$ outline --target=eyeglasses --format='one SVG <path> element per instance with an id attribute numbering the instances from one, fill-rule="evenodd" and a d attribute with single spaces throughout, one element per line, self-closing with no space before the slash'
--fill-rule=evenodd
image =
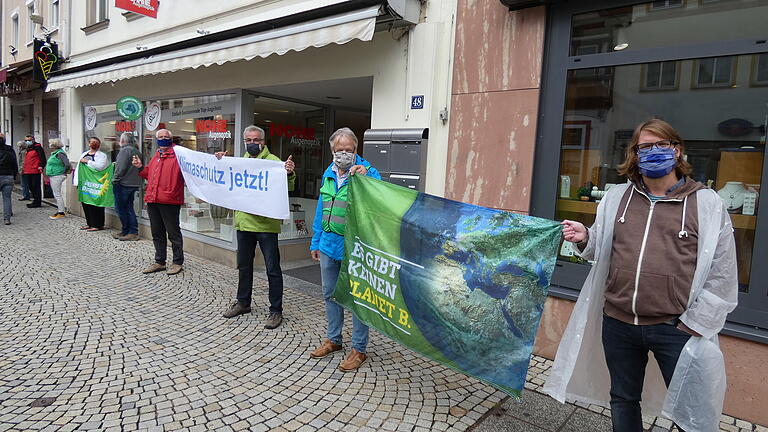
<path id="1" fill-rule="evenodd" d="M 679 144 L 679 142 L 670 140 L 660 140 L 662 141 L 643 143 L 638 143 L 637 147 L 639 151 L 649 150 L 655 147 L 661 149 L 668 149 L 675 146 Z"/>
<path id="2" fill-rule="evenodd" d="M 244 141 L 247 144 L 264 142 L 264 139 L 262 138 L 255 138 L 253 139 L 249 138 L 245 138 Z"/>

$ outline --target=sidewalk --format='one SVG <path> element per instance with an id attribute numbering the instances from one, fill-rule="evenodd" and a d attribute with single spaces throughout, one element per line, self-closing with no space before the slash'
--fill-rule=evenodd
<path id="1" fill-rule="evenodd" d="M 0 279 L 4 288 L 0 293 L 0 430 L 199 431 L 275 430 L 412 431 L 601 431 L 610 430 L 610 420 L 592 407 L 564 406 L 537 392 L 551 362 L 534 356 L 522 403 L 512 402 L 500 391 L 415 354 L 372 330 L 369 347 L 370 358 L 357 372 L 345 374 L 336 370 L 342 353 L 315 361 L 307 355 L 321 341 L 326 326 L 320 287 L 286 275 L 284 324 L 274 331 L 262 328 L 267 311 L 266 282 L 259 273 L 254 286 L 254 312 L 228 321 L 220 316 L 236 293 L 237 271 L 187 254 L 183 273 L 143 275 L 139 271 L 150 262 L 154 252 L 150 241 L 119 242 L 111 238 L 111 231 L 88 233 L 78 230 L 82 219 L 69 215 L 63 220 L 49 221 L 50 208 L 28 209 L 14 199 L 13 225 L 1 227 Z M 648 419 L 655 431 L 668 430 L 662 419 Z M 344 338 L 349 341 L 349 321 Z"/>

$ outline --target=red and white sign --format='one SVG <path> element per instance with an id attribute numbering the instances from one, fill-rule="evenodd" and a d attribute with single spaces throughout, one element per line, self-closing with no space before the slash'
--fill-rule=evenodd
<path id="1" fill-rule="evenodd" d="M 228 139 L 232 137 L 230 132 L 227 127 L 227 120 L 196 120 L 195 124 L 197 133 L 200 134 L 208 133 L 208 139 Z"/>
<path id="2" fill-rule="evenodd" d="M 296 137 L 307 139 L 315 139 L 315 129 L 309 127 L 305 128 L 299 126 L 270 123 L 269 134 L 271 136 L 278 136 L 291 138 Z"/>
<path id="3" fill-rule="evenodd" d="M 119 8 L 140 14 L 154 18 L 157 18 L 157 14 L 159 6 L 159 0 L 115 0 L 115 6 Z"/>

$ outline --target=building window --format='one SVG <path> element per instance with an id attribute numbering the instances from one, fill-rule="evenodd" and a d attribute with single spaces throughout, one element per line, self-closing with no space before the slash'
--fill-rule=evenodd
<path id="1" fill-rule="evenodd" d="M 35 3 L 36 2 L 32 1 L 27 3 L 28 21 L 28 40 L 30 44 L 34 40 L 34 36 L 35 28 L 36 24 L 32 20 L 32 15 L 35 14 Z"/>
<path id="2" fill-rule="evenodd" d="M 89 0 L 87 11 L 88 13 L 88 25 L 90 25 L 102 22 L 108 19 L 108 0 Z"/>
<path id="3" fill-rule="evenodd" d="M 651 2 L 650 6 L 650 10 L 663 10 L 683 7 L 685 3 L 684 0 L 666 0 L 664 1 L 657 1 Z"/>
<path id="4" fill-rule="evenodd" d="M 20 33 L 19 24 L 19 18 L 18 13 L 14 13 L 11 18 L 12 20 L 12 44 L 15 50 L 18 50 L 19 46 L 19 31 Z M 15 55 L 15 52 L 12 52 L 12 55 Z"/>
<path id="5" fill-rule="evenodd" d="M 674 61 L 668 61 L 666 62 L 656 62 L 643 65 L 642 70 L 642 78 L 641 89 L 645 91 L 677 90 L 679 83 L 678 62 Z"/>
<path id="6" fill-rule="evenodd" d="M 60 10 L 59 8 L 60 4 L 60 0 L 52 0 L 51 3 L 50 13 L 50 17 L 49 21 L 51 30 L 59 27 L 60 14 Z"/>
<path id="7" fill-rule="evenodd" d="M 694 66 L 695 77 L 693 85 L 694 88 L 706 88 L 729 87 L 735 84 L 734 78 L 735 76 L 737 61 L 736 57 L 728 56 L 730 57 L 723 57 L 709 58 L 697 60 Z"/>
<path id="8" fill-rule="evenodd" d="M 752 73 L 751 85 L 756 86 L 768 86 L 768 53 L 763 53 L 752 56 L 752 62 L 753 66 Z"/>

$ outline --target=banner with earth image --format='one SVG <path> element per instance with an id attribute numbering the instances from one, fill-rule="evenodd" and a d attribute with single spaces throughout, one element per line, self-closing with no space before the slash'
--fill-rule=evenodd
<path id="1" fill-rule="evenodd" d="M 333 297 L 336 302 L 351 310 L 365 323 L 405 346 L 447 366 L 486 382 L 515 397 L 519 397 L 523 387 L 561 236 L 561 226 L 554 221 L 471 205 L 425 194 L 364 176 L 351 176 L 345 235 L 346 254 Z"/>
<path id="2" fill-rule="evenodd" d="M 112 182 L 114 171 L 114 164 L 110 164 L 104 170 L 96 171 L 85 164 L 81 163 L 77 171 L 77 179 L 78 197 L 80 202 L 99 207 L 114 207 L 114 196 L 112 188 Z"/>

